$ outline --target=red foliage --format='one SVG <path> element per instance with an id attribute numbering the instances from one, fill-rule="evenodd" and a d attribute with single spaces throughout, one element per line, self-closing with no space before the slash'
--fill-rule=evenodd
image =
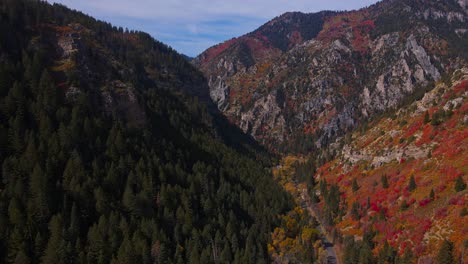
<path id="1" fill-rule="evenodd" d="M 462 175 L 463 175 L 463 171 L 462 173 L 460 170 L 449 165 L 448 165 L 441 168 L 440 171 L 445 177 L 447 179 L 450 181 L 453 181 L 458 177 Z"/>
<path id="2" fill-rule="evenodd" d="M 426 249 L 426 246 L 423 244 L 419 244 L 415 246 L 414 249 L 415 250 L 417 255 L 422 255 Z"/>
<path id="3" fill-rule="evenodd" d="M 431 135 L 433 134 L 434 128 L 430 124 L 426 124 L 423 129 L 423 133 L 421 137 L 416 143 L 417 146 L 421 146 L 421 145 L 430 143 L 431 141 Z"/>
<path id="4" fill-rule="evenodd" d="M 459 110 L 459 111 L 463 113 L 468 111 L 468 103 L 464 103 Z"/>
<path id="5" fill-rule="evenodd" d="M 406 130 L 406 131 L 404 135 L 405 138 L 407 138 L 411 136 L 417 132 L 421 127 L 423 124 L 423 122 L 422 121 L 418 121 L 414 123 Z"/>
<path id="6" fill-rule="evenodd" d="M 437 186 L 435 190 L 437 192 L 441 192 L 445 190 L 446 189 L 446 185 L 444 184 L 440 184 L 442 185 Z"/>
<path id="7" fill-rule="evenodd" d="M 289 38 L 289 42 L 290 42 L 288 46 L 291 48 L 292 47 L 303 42 L 303 39 L 299 31 L 293 31 L 290 36 Z"/>
<path id="8" fill-rule="evenodd" d="M 338 176 L 337 181 L 339 183 L 343 180 L 344 176 L 344 174 L 342 174 Z"/>
<path id="9" fill-rule="evenodd" d="M 464 196 L 460 195 L 461 196 L 457 196 L 450 199 L 449 204 L 451 205 L 455 205 L 464 206 L 465 202 Z"/>
<path id="10" fill-rule="evenodd" d="M 360 25 L 362 27 L 367 27 L 373 29 L 375 27 L 375 23 L 374 20 L 365 20 L 361 22 Z"/>
<path id="11" fill-rule="evenodd" d="M 342 200 L 346 200 L 347 198 L 347 197 L 346 193 L 341 193 L 340 197 Z"/>
<path id="12" fill-rule="evenodd" d="M 424 199 L 420 201 L 419 200 L 419 205 L 420 207 L 424 207 L 425 206 L 431 202 L 431 199 L 430 198 L 426 198 Z"/>
<path id="13" fill-rule="evenodd" d="M 232 39 L 217 45 L 207 50 L 203 57 L 203 61 L 201 62 L 205 63 L 212 60 L 212 59 L 216 57 L 232 45 L 236 40 L 237 39 Z"/>
<path id="14" fill-rule="evenodd" d="M 255 36 L 259 39 L 265 42 L 269 42 L 269 39 L 265 36 L 260 33 L 262 32 L 257 32 Z"/>
<path id="15" fill-rule="evenodd" d="M 468 80 L 463 80 L 461 83 L 454 87 L 454 93 L 456 94 L 460 94 L 464 92 L 468 89 Z"/>
<path id="16" fill-rule="evenodd" d="M 448 215 L 447 208 L 441 208 L 437 210 L 435 214 L 436 219 L 439 219 L 444 218 Z"/>

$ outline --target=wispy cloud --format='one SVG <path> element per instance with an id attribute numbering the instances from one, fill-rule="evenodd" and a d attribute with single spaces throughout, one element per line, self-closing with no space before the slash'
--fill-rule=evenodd
<path id="1" fill-rule="evenodd" d="M 61 3 L 117 25 L 134 29 L 145 31 L 174 48 L 180 52 L 191 56 L 195 56 L 210 46 L 220 42 L 249 32 L 276 16 L 288 11 L 316 12 L 322 10 L 347 10 L 360 8 L 377 2 L 377 0 L 251 0 L 173 0 L 169 1 L 155 0 L 136 0 L 132 1 L 124 0 L 48 0 L 52 2 Z"/>

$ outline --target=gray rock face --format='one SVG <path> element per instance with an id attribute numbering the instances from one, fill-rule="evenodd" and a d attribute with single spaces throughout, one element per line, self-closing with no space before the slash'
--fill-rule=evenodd
<path id="1" fill-rule="evenodd" d="M 388 63 L 382 67 L 386 71 L 378 77 L 376 82 L 371 92 L 366 86 L 362 95 L 361 111 L 367 115 L 368 112 L 381 111 L 397 106 L 400 101 L 408 94 L 413 92 L 416 85 L 425 85 L 430 81 L 439 79 L 441 75 L 437 67 L 431 62 L 431 58 L 423 47 L 419 45 L 414 35 L 410 35 L 406 40 L 406 45 L 398 45 L 398 38 L 397 34 L 385 35 L 375 41 L 374 45 L 375 49 L 373 58 L 376 65 L 380 63 L 380 57 L 393 51 L 397 60 L 393 63 Z"/>
<path id="2" fill-rule="evenodd" d="M 463 64 L 465 59 L 447 56 L 448 43 L 437 26 L 450 29 L 463 41 L 466 37 L 462 26 L 466 19 L 466 0 L 458 2 L 462 8 L 457 10 L 440 8 L 440 2 L 417 8 L 402 4 L 403 14 L 409 16 L 406 21 L 414 21 L 414 26 L 401 31 L 378 33 L 379 28 L 372 30 L 381 13 L 370 15 L 367 10 L 361 11 L 363 16 L 370 16 L 355 23 L 359 26 L 345 26 L 327 27 L 318 37 L 298 44 L 288 50 L 279 53 L 270 49 L 271 57 L 265 57 L 265 51 L 249 50 L 251 58 L 256 58 L 253 64 L 243 63 L 240 55 L 228 50 L 215 58 L 201 67 L 209 81 L 211 97 L 222 111 L 244 131 L 266 144 L 279 143 L 291 140 L 298 134 L 318 134 L 317 145 L 321 145 L 353 128 L 360 122 L 375 115 L 396 107 L 418 87 L 423 87 L 433 81 L 439 80 L 449 64 Z M 354 17 L 350 17 L 333 19 L 347 22 Z M 387 6 L 400 1 L 387 1 L 382 4 Z"/>
<path id="3" fill-rule="evenodd" d="M 225 78 L 219 77 L 221 76 L 216 77 L 210 76 L 209 83 L 208 82 L 210 89 L 210 96 L 212 100 L 216 103 L 218 107 L 221 111 L 225 111 L 229 105 L 229 101 L 227 100 L 229 95 L 229 88 L 226 84 L 225 82 Z"/>
<path id="4" fill-rule="evenodd" d="M 409 50 L 415 55 L 418 62 L 426 74 L 429 74 L 432 78 L 432 79 L 436 80 L 440 78 L 440 74 L 436 67 L 431 63 L 430 58 L 424 49 L 424 48 L 419 45 L 418 44 L 413 34 L 408 38 L 407 43 L 407 49 Z"/>
<path id="5" fill-rule="evenodd" d="M 277 103 L 277 97 L 276 92 L 272 92 L 267 96 L 257 100 L 252 108 L 248 111 L 241 114 L 240 124 L 239 125 L 242 130 L 260 139 L 264 133 L 264 131 L 269 131 L 268 137 L 276 138 L 279 142 L 283 142 L 285 131 L 285 120 L 282 114 L 282 110 Z"/>

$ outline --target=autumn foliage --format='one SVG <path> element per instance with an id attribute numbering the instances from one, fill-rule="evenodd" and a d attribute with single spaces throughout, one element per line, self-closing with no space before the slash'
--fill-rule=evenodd
<path id="1" fill-rule="evenodd" d="M 428 256 L 435 259 L 434 254 L 445 239 L 452 241 L 455 255 L 460 254 L 468 237 L 466 209 L 466 201 L 468 194 L 465 184 L 468 180 L 468 131 L 466 117 L 468 113 L 467 84 L 466 75 L 454 80 L 454 85 L 449 87 L 440 83 L 431 93 L 438 93 L 442 99 L 427 104 L 428 111 L 418 108 L 415 103 L 400 111 L 393 117 L 384 117 L 373 122 L 367 130 L 354 133 L 348 146 L 350 150 L 338 152 L 337 158 L 319 168 L 314 178 L 326 180 L 328 184 L 336 184 L 340 187 L 341 199 L 346 204 L 344 216 L 336 218 L 335 230 L 343 235 L 361 239 L 366 230 L 375 230 L 376 234 L 373 240 L 376 244 L 375 255 L 381 249 L 386 241 L 402 256 L 408 247 L 417 257 Z M 326 203 L 321 201 L 320 207 L 325 209 Z M 430 122 L 434 118 L 439 118 L 437 122 Z M 393 131 L 387 133 L 381 131 Z"/>

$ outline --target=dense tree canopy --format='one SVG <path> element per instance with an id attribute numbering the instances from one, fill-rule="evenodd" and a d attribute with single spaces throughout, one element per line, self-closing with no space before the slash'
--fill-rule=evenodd
<path id="1" fill-rule="evenodd" d="M 260 263 L 269 261 L 266 246 L 278 215 L 291 209 L 291 200 L 273 180 L 268 169 L 267 157 L 242 141 L 243 135 L 233 139 L 236 132 L 226 129 L 226 123 L 210 112 L 201 101 L 192 97 L 202 77 L 183 57 L 143 33 L 127 31 L 93 19 L 59 5 L 50 5 L 41 1 L 6 0 L 0 2 L 0 228 L 0 263 L 208 263 L 212 262 L 235 263 Z M 53 44 L 57 31 L 73 22 L 85 28 L 80 35 L 79 51 L 64 59 Z M 131 86 L 136 98 L 125 99 L 117 92 Z M 106 110 L 106 98 L 111 98 L 119 104 Z M 128 86 L 108 85 L 116 80 Z M 237 143 L 243 143 L 246 147 L 238 147 Z"/>

